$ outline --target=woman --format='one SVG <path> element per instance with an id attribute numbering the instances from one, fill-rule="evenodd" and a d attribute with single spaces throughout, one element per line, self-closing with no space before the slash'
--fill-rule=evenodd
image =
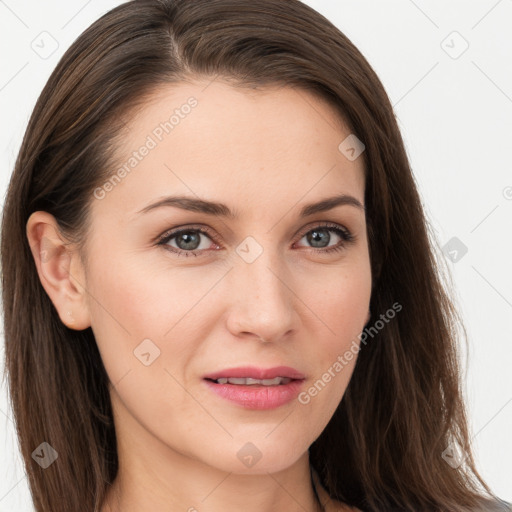
<path id="1" fill-rule="evenodd" d="M 101 17 L 76 40 L 53 72 L 32 113 L 5 202 L 2 236 L 3 295 L 7 369 L 14 414 L 36 511 L 62 511 L 275 510 L 378 511 L 505 510 L 478 474 L 472 457 L 457 364 L 456 313 L 440 280 L 420 201 L 389 100 L 373 70 L 351 42 L 325 18 L 298 1 L 266 0 L 146 0 L 125 3 Z"/>

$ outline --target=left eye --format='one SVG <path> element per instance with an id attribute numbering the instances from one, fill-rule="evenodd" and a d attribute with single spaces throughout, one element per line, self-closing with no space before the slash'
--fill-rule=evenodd
<path id="1" fill-rule="evenodd" d="M 202 244 L 201 237 L 204 237 L 215 243 L 211 234 L 203 228 L 191 228 L 193 227 L 164 234 L 160 239 L 157 245 L 163 245 L 169 250 L 181 256 L 198 256 L 204 251 L 208 249 L 210 244 Z M 299 241 L 305 239 L 308 243 L 312 245 L 312 249 L 316 248 L 318 253 L 327 253 L 341 250 L 348 244 L 355 240 L 355 236 L 351 234 L 348 230 L 337 225 L 320 225 L 304 233 Z M 330 233 L 334 233 L 341 240 L 333 245 L 328 245 L 332 238 Z M 171 245 L 172 242 L 177 245 Z"/>
<path id="2" fill-rule="evenodd" d="M 344 242 L 348 242 L 352 240 L 351 236 L 348 232 L 337 227 L 319 226 L 307 232 L 301 239 L 306 239 L 308 243 L 312 244 L 313 248 L 318 248 L 333 247 L 328 245 L 331 240 L 330 232 L 334 232 L 338 238 L 339 238 Z M 339 243 L 334 245 L 338 248 Z"/>

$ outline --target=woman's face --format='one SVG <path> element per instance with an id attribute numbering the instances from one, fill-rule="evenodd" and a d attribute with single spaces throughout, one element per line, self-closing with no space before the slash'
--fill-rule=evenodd
<path id="1" fill-rule="evenodd" d="M 125 119 L 127 129 L 117 153 L 117 179 L 96 190 L 92 202 L 92 229 L 87 248 L 89 261 L 85 281 L 89 319 L 109 378 L 118 438 L 126 456 L 150 462 L 171 458 L 194 459 L 233 473 L 260 473 L 281 471 L 299 459 L 327 425 L 345 391 L 357 358 L 343 357 L 347 351 L 357 355 L 358 337 L 367 321 L 371 289 L 371 276 L 364 209 L 364 179 L 363 158 L 339 144 L 351 133 L 342 127 L 332 108 L 311 94 L 290 88 L 236 89 L 220 81 L 174 85 L 163 88 L 133 118 Z M 343 195 L 354 199 L 324 208 L 304 207 Z M 184 199 L 153 207 L 156 203 L 178 195 Z M 229 377 L 263 379 L 267 382 L 239 380 L 225 382 Z M 159 239 L 171 230 L 185 232 Z"/>

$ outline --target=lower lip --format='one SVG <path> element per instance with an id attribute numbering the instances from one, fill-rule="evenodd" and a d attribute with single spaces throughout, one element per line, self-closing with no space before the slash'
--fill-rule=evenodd
<path id="1" fill-rule="evenodd" d="M 299 393 L 303 380 L 293 380 L 288 383 L 274 386 L 250 385 L 218 384 L 209 380 L 205 380 L 205 382 L 211 390 L 221 397 L 245 408 L 256 410 L 262 410 L 273 409 L 282 406 L 296 398 Z"/>

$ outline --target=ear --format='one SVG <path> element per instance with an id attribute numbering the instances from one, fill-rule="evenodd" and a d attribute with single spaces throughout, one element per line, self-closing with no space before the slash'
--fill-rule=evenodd
<path id="1" fill-rule="evenodd" d="M 57 222 L 51 214 L 43 211 L 36 211 L 29 217 L 26 227 L 26 233 L 41 283 L 56 309 L 62 322 L 69 328 L 77 330 L 83 330 L 91 325 L 86 289 L 81 285 L 85 285 L 85 275 L 78 251 L 59 233 Z"/>

